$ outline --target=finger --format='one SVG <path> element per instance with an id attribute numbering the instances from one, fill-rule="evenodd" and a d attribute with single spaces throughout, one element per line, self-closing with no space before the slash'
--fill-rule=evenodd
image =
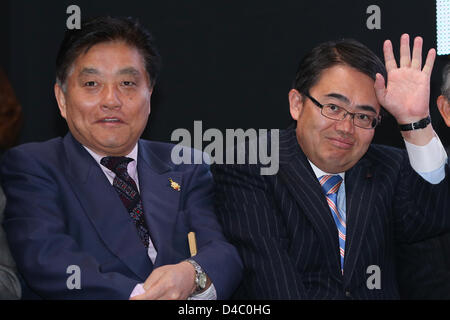
<path id="1" fill-rule="evenodd" d="M 421 70 L 422 60 L 422 53 L 423 39 L 420 37 L 416 37 L 414 41 L 414 45 L 412 55 L 411 68 L 419 70 Z"/>
<path id="2" fill-rule="evenodd" d="M 180 293 L 176 292 L 172 292 L 166 291 L 166 292 L 157 298 L 155 299 L 158 300 L 185 300 L 188 298 L 186 297 L 182 297 Z"/>
<path id="3" fill-rule="evenodd" d="M 155 278 L 147 279 L 147 280 L 144 284 L 143 286 L 144 290 L 148 291 L 151 288 L 159 281 L 159 277 L 158 280 L 155 276 Z"/>
<path id="4" fill-rule="evenodd" d="M 153 270 L 152 272 L 146 280 L 143 285 L 143 287 L 146 291 L 147 290 L 157 282 L 163 276 L 164 272 L 161 272 L 164 270 L 160 269 L 163 267 L 161 267 Z"/>
<path id="5" fill-rule="evenodd" d="M 160 281 L 156 283 L 151 287 L 149 288 L 147 298 L 149 300 L 156 300 L 161 299 L 161 298 L 165 293 L 166 289 L 162 281 Z"/>
<path id="6" fill-rule="evenodd" d="M 139 295 L 133 296 L 135 297 L 130 298 L 130 300 L 158 300 L 161 294 L 160 292 L 148 291 L 147 291 L 144 293 Z"/>
<path id="7" fill-rule="evenodd" d="M 385 82 L 384 78 L 381 74 L 377 73 L 376 75 L 376 79 L 374 85 L 374 87 L 377 98 L 381 105 L 383 105 L 385 94 L 385 90 L 386 90 L 385 86 Z"/>
<path id="8" fill-rule="evenodd" d="M 145 293 L 135 296 L 130 300 L 156 300 L 160 298 L 164 293 L 165 291 L 163 287 L 162 289 L 161 282 L 155 282 L 157 283 L 153 283 L 153 284 L 150 288 L 146 289 Z"/>
<path id="9" fill-rule="evenodd" d="M 428 75 L 429 76 L 431 76 L 432 71 L 434 63 L 436 56 L 436 50 L 433 48 L 428 51 L 428 52 L 426 60 L 424 67 L 422 71 Z"/>
<path id="10" fill-rule="evenodd" d="M 383 49 L 385 61 L 385 64 L 387 72 L 389 72 L 392 70 L 397 68 L 397 66 L 393 52 L 393 48 L 392 44 L 390 40 L 387 40 L 384 42 Z"/>
<path id="11" fill-rule="evenodd" d="M 142 293 L 144 294 L 136 295 L 130 298 L 130 300 L 146 300 L 146 293 Z"/>
<path id="12" fill-rule="evenodd" d="M 400 67 L 410 67 L 411 61 L 410 50 L 409 39 L 409 35 L 404 33 L 401 37 L 400 42 Z"/>

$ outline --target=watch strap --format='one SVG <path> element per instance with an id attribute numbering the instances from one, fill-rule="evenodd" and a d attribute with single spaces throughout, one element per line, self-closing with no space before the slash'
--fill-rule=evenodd
<path id="1" fill-rule="evenodd" d="M 201 290 L 202 292 L 205 287 L 204 284 L 206 283 L 203 283 L 203 286 L 200 279 L 202 278 L 200 277 L 206 277 L 206 274 L 201 267 L 196 261 L 191 258 L 184 260 L 189 263 L 194 267 L 196 275 L 195 281 L 196 285 L 197 286 L 195 292 L 194 290 L 194 294 L 200 292 Z"/>
<path id="2" fill-rule="evenodd" d="M 416 122 L 407 124 L 399 124 L 399 127 L 400 131 L 409 131 L 418 129 L 422 129 L 428 126 L 431 122 L 431 118 L 432 117 L 428 116 L 427 117 L 420 120 Z"/>

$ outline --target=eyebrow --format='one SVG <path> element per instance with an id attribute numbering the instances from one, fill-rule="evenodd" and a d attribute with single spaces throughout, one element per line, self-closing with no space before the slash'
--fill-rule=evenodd
<path id="1" fill-rule="evenodd" d="M 137 76 L 140 74 L 138 70 L 133 67 L 126 67 L 128 68 L 124 68 L 118 71 L 117 74 L 122 75 L 132 75 Z M 87 75 L 100 75 L 101 73 L 98 69 L 87 67 L 86 67 L 82 69 L 80 73 L 80 76 Z"/>
<path id="2" fill-rule="evenodd" d="M 343 102 L 347 104 L 350 104 L 350 100 L 345 96 L 341 94 L 337 93 L 330 93 L 325 96 L 328 97 L 334 98 Z M 377 114 L 377 113 L 376 109 L 372 106 L 368 105 L 358 105 L 354 108 L 361 110 L 371 112 L 375 114 Z"/>
<path id="3" fill-rule="evenodd" d="M 86 67 L 82 69 L 79 75 L 81 76 L 85 75 L 89 75 L 96 74 L 96 75 L 100 74 L 100 71 L 94 68 L 86 68 Z"/>
<path id="4" fill-rule="evenodd" d="M 123 69 L 122 69 L 117 72 L 117 74 L 123 75 L 125 74 L 137 76 L 140 75 L 140 72 L 136 69 L 133 67 L 128 67 Z"/>

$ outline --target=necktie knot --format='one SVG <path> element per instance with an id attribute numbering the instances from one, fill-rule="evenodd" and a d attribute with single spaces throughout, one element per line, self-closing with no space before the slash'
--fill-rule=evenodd
<path id="1" fill-rule="evenodd" d="M 119 157 L 115 156 L 108 156 L 101 159 L 100 163 L 107 168 L 113 172 L 117 175 L 121 175 L 127 172 L 127 167 L 129 162 L 133 161 L 133 159 L 131 158 L 126 157 L 122 156 Z"/>
<path id="2" fill-rule="evenodd" d="M 342 182 L 342 177 L 339 175 L 324 175 L 319 178 L 319 182 L 322 188 L 325 195 L 327 195 L 337 193 Z"/>

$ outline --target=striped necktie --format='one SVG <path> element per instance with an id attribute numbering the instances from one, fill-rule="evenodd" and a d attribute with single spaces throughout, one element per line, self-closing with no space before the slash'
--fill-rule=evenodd
<path id="1" fill-rule="evenodd" d="M 323 191 L 325 195 L 332 214 L 334 220 L 338 230 L 339 240 L 340 259 L 341 265 L 341 271 L 343 275 L 345 249 L 346 227 L 346 223 L 344 217 L 342 217 L 338 210 L 337 205 L 337 193 L 342 182 L 341 176 L 337 175 L 324 175 L 319 178 L 319 182 L 322 187 Z"/>

